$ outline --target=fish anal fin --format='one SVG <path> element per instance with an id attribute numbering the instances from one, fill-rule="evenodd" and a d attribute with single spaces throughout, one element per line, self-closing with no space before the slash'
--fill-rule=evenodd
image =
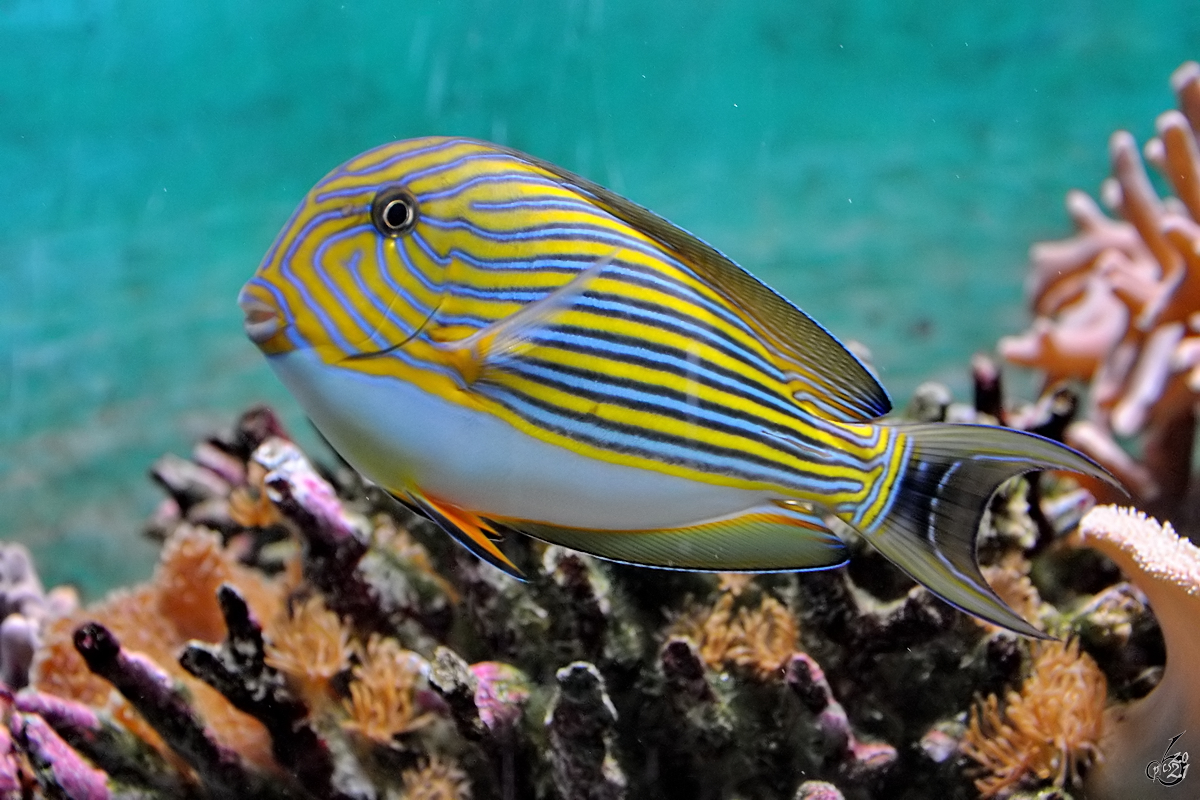
<path id="1" fill-rule="evenodd" d="M 676 528 L 656 530 L 606 530 L 571 528 L 518 520 L 503 520 L 506 527 L 542 540 L 609 560 L 646 566 L 686 570 L 763 572 L 825 569 L 843 565 L 847 560 L 847 551 L 842 541 L 827 528 L 816 511 L 801 505 L 768 503 L 732 516 Z"/>
<path id="2" fill-rule="evenodd" d="M 492 323 L 461 339 L 436 342 L 446 363 L 456 370 L 466 385 L 472 385 L 483 376 L 488 367 L 496 364 L 506 358 L 520 355 L 523 348 L 529 346 L 534 331 L 547 325 L 554 316 L 569 309 L 605 267 L 611 264 L 617 253 L 613 253 L 582 270 L 568 281 L 539 299 L 527 304 L 515 312 Z"/>
<path id="3" fill-rule="evenodd" d="M 467 549 L 478 557 L 516 579 L 525 580 L 523 572 L 497 547 L 498 533 L 487 520 L 472 512 L 416 491 L 407 491 L 401 501 L 407 505 L 412 505 Z"/>

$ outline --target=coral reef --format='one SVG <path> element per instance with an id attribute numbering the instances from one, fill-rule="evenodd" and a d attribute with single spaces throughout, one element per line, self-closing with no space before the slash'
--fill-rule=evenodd
<path id="1" fill-rule="evenodd" d="M 931 596 L 846 531 L 854 554 L 849 570 L 759 576 L 676 573 L 611 564 L 527 539 L 504 544 L 530 578 L 522 584 L 487 566 L 343 466 L 323 467 L 307 459 L 269 412 L 258 408 L 183 459 L 160 460 L 154 473 L 172 497 L 146 527 L 164 546 L 153 579 L 80 609 L 63 604 L 39 625 L 30 687 L 10 695 L 0 742 L 0 780 L 62 796 L 373 798 L 667 798 L 944 798 L 955 800 L 1051 787 L 1070 793 L 1096 751 L 1077 702 L 1102 707 L 1106 674 L 1113 696 L 1124 702 L 1149 692 L 1163 664 L 1155 619 L 1117 571 L 1094 562 L 1083 582 L 1061 534 L 1076 523 L 1088 499 L 1062 480 L 1013 481 L 994 498 L 980 549 L 985 571 L 1005 597 L 1050 633 L 1076 636 L 1069 648 L 1038 645 L 978 623 Z M 975 406 L 938 402 L 921 413 L 982 417 L 1002 412 L 997 373 L 978 361 Z M 26 560 L 11 584 L 45 598 Z M 1030 749 L 1035 737 L 1056 747 Z"/>
<path id="2" fill-rule="evenodd" d="M 1085 418 L 1072 423 L 1065 431 L 1066 441 L 1103 464 L 1133 492 L 1137 504 L 1192 526 L 1195 503 L 1184 503 L 1192 486 L 1191 461 L 1196 425 L 1195 406 L 1200 388 L 1200 181 L 1200 65 L 1188 61 L 1171 76 L 1180 109 L 1164 112 L 1157 120 L 1157 137 L 1146 143 L 1145 154 L 1176 194 L 1161 199 L 1148 178 L 1133 135 L 1121 130 L 1111 136 L 1110 147 L 1113 175 L 1102 185 L 1101 198 L 1120 219 L 1109 218 L 1084 192 L 1071 191 L 1065 203 L 1078 232 L 1068 239 L 1034 245 L 1029 287 L 1036 319 L 1028 333 L 1003 339 L 998 350 L 1009 362 L 1041 369 L 1048 389 L 1068 380 L 1087 382 L 1089 390 Z M 1132 457 L 1117 442 L 1134 439 L 1141 458 Z M 1093 488 L 1102 499 L 1119 499 L 1099 486 Z"/>
<path id="3" fill-rule="evenodd" d="M 273 764 L 268 733 L 258 721 L 236 710 L 213 688 L 188 673 L 178 662 L 179 652 L 190 639 L 216 644 L 225 638 L 225 625 L 216 590 L 225 583 L 237 587 L 255 608 L 259 618 L 273 619 L 280 614 L 283 584 L 236 562 L 215 533 L 183 522 L 167 539 L 153 584 L 117 593 L 100 605 L 58 618 L 47 626 L 44 643 L 35 660 L 31 683 L 40 690 L 110 710 L 115 717 L 144 732 L 151 741 L 159 743 L 143 717 L 133 712 L 128 701 L 111 695 L 111 684 L 89 670 L 77 649 L 74 631 L 85 622 L 101 623 L 126 649 L 142 654 L 186 687 L 200 713 L 213 726 L 217 740 L 256 764 Z"/>

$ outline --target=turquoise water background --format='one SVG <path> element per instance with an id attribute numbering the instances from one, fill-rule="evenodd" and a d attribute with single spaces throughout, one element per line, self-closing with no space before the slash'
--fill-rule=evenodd
<path id="1" fill-rule="evenodd" d="M 89 593 L 148 576 L 157 549 L 140 538 L 140 523 L 161 496 L 144 476 L 149 463 L 166 449 L 186 453 L 194 437 L 227 422 L 253 400 L 274 402 L 297 430 L 303 419 L 243 334 L 234 298 L 300 197 L 324 172 L 361 150 L 391 139 L 430 134 L 463 134 L 507 143 L 592 177 L 692 230 L 777 287 L 841 336 L 865 342 L 898 404 L 922 378 L 943 379 L 965 398 L 967 358 L 1027 323 L 1021 291 L 1027 245 L 1068 232 L 1061 196 L 1073 185 L 1093 191 L 1107 173 L 1106 138 L 1118 127 L 1149 137 L 1156 114 L 1174 104 L 1166 80 L 1180 61 L 1200 56 L 1200 15 L 1194 1 L 945 3 L 866 0 L 699 2 L 516 0 L 444 3 L 205 0 L 0 0 L 0 537 L 29 542 L 47 582 L 75 581 Z"/>

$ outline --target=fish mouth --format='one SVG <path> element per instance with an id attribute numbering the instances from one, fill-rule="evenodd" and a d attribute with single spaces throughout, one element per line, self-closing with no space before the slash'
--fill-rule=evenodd
<path id="1" fill-rule="evenodd" d="M 256 344 L 260 345 L 264 344 L 279 332 L 284 324 L 283 318 L 276 306 L 262 299 L 255 291 L 253 284 L 248 284 L 240 291 L 237 303 L 244 313 L 243 325 L 247 336 Z"/>

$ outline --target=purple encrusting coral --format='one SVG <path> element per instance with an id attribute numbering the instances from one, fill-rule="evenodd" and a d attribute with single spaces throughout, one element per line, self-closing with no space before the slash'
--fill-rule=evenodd
<path id="1" fill-rule="evenodd" d="M 26 715 L 18 712 L 11 715 L 8 726 L 15 740 L 21 744 L 24 752 L 28 754 L 34 773 L 39 776 L 38 781 L 44 788 L 55 787 L 72 800 L 107 800 L 111 796 L 105 772 L 90 765 L 56 733 L 44 719 L 36 715 Z"/>

